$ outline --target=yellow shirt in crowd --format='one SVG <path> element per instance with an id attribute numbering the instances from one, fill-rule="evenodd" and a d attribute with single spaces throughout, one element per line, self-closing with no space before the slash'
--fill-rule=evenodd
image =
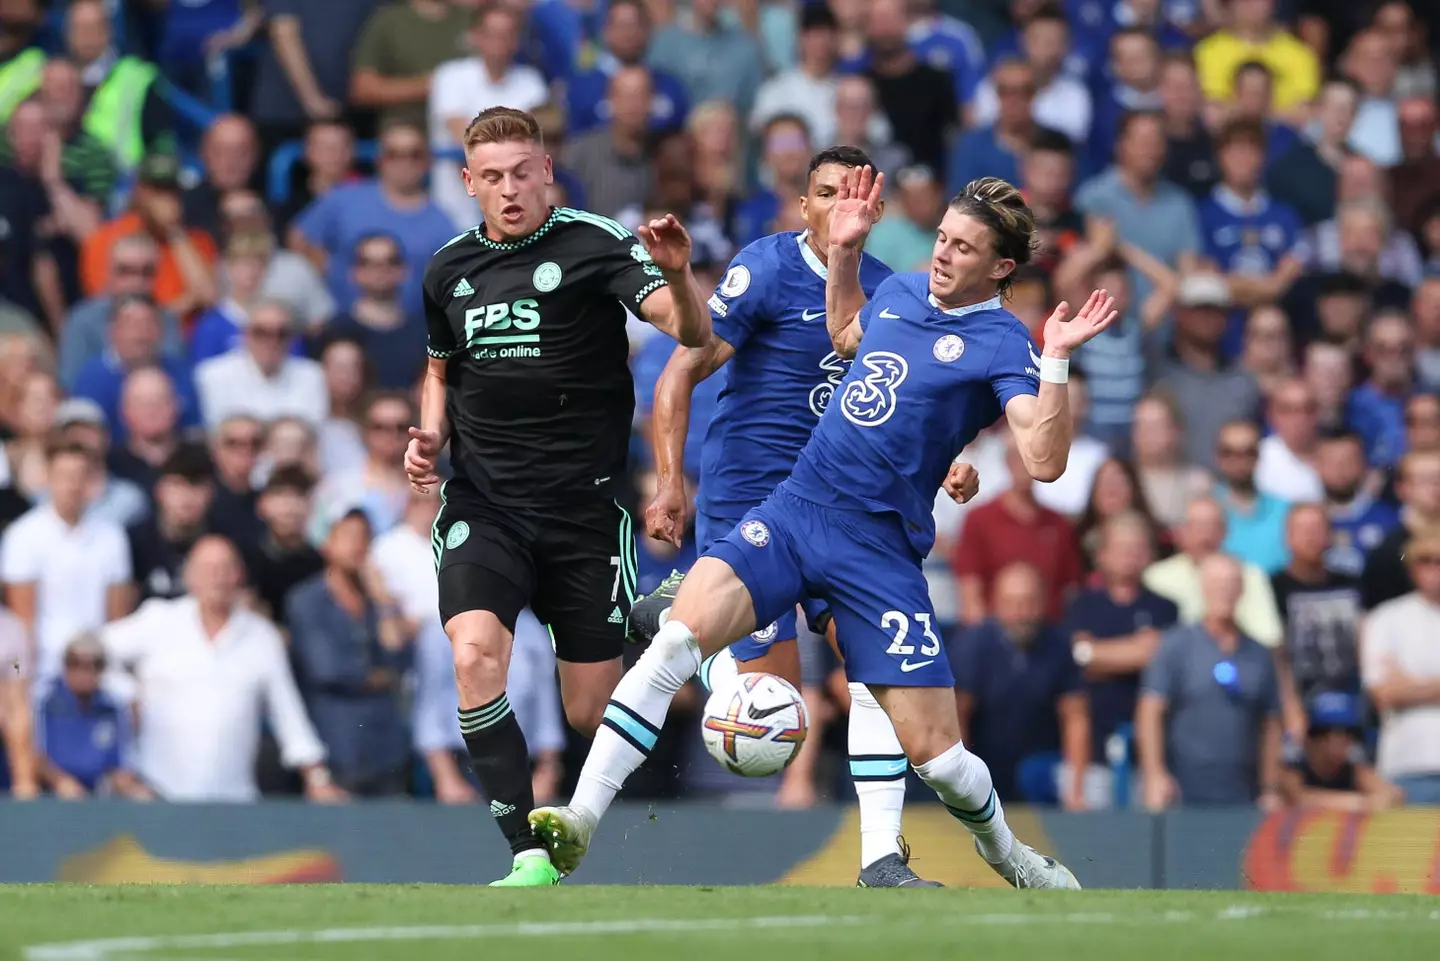
<path id="1" fill-rule="evenodd" d="M 1284 631 L 1270 580 L 1262 570 L 1253 564 L 1244 563 L 1242 594 L 1236 610 L 1236 625 L 1242 633 L 1269 649 L 1282 643 Z M 1141 579 L 1146 588 L 1176 604 L 1181 622 L 1186 624 L 1198 622 L 1204 614 L 1198 565 L 1188 556 L 1181 553 L 1148 566 Z"/>
<path id="2" fill-rule="evenodd" d="M 1194 50 L 1200 85 L 1207 100 L 1225 102 L 1233 96 L 1235 72 L 1242 64 L 1252 61 L 1263 63 L 1273 74 L 1272 107 L 1277 111 L 1287 111 L 1313 100 L 1318 95 L 1321 79 L 1320 63 L 1311 48 L 1292 34 L 1278 29 L 1263 43 L 1249 42 L 1226 30 L 1220 30 L 1203 39 Z"/>

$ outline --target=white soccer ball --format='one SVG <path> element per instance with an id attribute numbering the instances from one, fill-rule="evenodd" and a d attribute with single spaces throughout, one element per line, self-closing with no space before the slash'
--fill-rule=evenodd
<path id="1" fill-rule="evenodd" d="M 715 759 L 733 773 L 749 777 L 771 776 L 787 767 L 798 755 L 808 731 L 808 714 L 801 694 L 785 679 L 766 673 L 743 673 L 723 682 L 712 692 L 705 706 L 702 733 L 706 748 Z"/>

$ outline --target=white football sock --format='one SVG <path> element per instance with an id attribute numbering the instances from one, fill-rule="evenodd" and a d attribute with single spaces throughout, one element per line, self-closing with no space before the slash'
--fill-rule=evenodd
<path id="1" fill-rule="evenodd" d="M 708 658 L 702 663 L 699 673 L 699 680 L 708 692 L 713 692 L 716 687 L 739 675 L 738 663 L 729 646 Z"/>
<path id="2" fill-rule="evenodd" d="M 671 619 L 661 629 L 634 667 L 624 675 L 615 689 L 580 775 L 570 806 L 585 810 L 597 820 L 603 815 L 627 777 L 640 766 L 653 748 L 673 697 L 687 681 L 695 675 L 700 665 L 700 653 L 694 634 L 682 623 Z"/>
<path id="3" fill-rule="evenodd" d="M 1014 842 L 1014 836 L 1005 821 L 1002 806 L 993 789 L 993 782 L 987 766 L 979 757 L 967 751 L 962 743 L 957 742 L 954 746 L 934 759 L 915 767 L 916 772 L 936 792 L 951 814 L 975 836 L 982 857 L 989 863 L 1000 863 L 1009 856 Z"/>
<path id="4" fill-rule="evenodd" d="M 865 685 L 857 682 L 849 682 L 851 706 L 848 722 L 848 750 L 850 771 L 855 784 L 859 807 L 862 869 L 887 855 L 900 853 L 899 840 L 905 793 L 905 775 L 909 765 L 889 718 Z"/>

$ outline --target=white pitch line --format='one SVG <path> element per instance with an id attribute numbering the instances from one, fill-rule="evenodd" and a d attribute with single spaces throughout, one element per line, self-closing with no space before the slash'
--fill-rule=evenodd
<path id="1" fill-rule="evenodd" d="M 896 925 L 904 921 L 891 917 L 844 915 L 740 918 L 670 919 L 558 922 L 518 922 L 513 924 L 404 926 L 287 930 L 119 938 L 43 944 L 24 948 L 24 961 L 113 961 L 165 951 L 202 950 L 288 945 L 465 940 L 493 937 L 555 937 L 650 933 L 693 933 L 742 929 L 825 927 L 835 925 Z M 1208 915 L 1172 910 L 1150 915 L 1079 912 L 1056 914 L 1002 913 L 952 916 L 940 923 L 944 926 L 1016 926 L 1042 924 L 1176 924 L 1211 918 L 1217 921 L 1243 921 L 1266 917 L 1294 917 L 1317 921 L 1385 921 L 1440 922 L 1440 910 L 1421 914 L 1382 909 L 1286 910 L 1234 904 Z M 203 961 L 222 961 L 213 957 Z"/>

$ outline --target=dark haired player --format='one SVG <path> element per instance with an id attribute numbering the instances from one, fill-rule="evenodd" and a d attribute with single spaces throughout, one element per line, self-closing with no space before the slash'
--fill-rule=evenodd
<path id="1" fill-rule="evenodd" d="M 677 347 L 657 385 L 652 425 L 659 490 L 644 516 L 648 534 L 678 546 L 684 532 L 687 502 L 683 456 L 693 390 L 698 383 L 721 369 L 726 380 L 704 441 L 696 521 L 697 546 L 701 552 L 734 529 L 739 520 L 786 478 L 850 364 L 835 352 L 825 327 L 825 286 L 828 270 L 830 214 L 846 174 L 870 165 L 868 156 L 856 147 L 832 146 L 810 160 L 806 194 L 798 199 L 806 231 L 777 233 L 750 244 L 736 256 L 709 302 L 714 337 L 704 348 Z M 861 845 L 860 886 L 882 887 L 929 885 L 908 868 L 899 836 L 908 764 L 889 720 L 862 684 L 852 684 L 848 734 L 849 762 L 859 801 Z M 699 676 L 708 689 L 739 672 L 768 672 L 801 686 L 796 614 L 793 609 L 706 661 Z M 631 630 L 646 640 L 654 634 L 683 577 L 677 572 L 633 608 Z M 861 254 L 860 282 L 867 297 L 892 271 L 877 259 Z M 833 633 L 828 607 L 819 600 L 805 601 L 806 620 L 813 630 Z M 784 776 L 802 784 L 814 774 L 796 764 Z"/>
<path id="2" fill-rule="evenodd" d="M 580 210 L 550 207 L 546 196 L 554 172 L 536 119 L 521 111 L 496 106 L 479 114 L 466 130 L 464 182 L 479 204 L 484 222 L 452 240 L 432 257 L 423 281 L 430 358 L 422 390 L 421 426 L 412 430 L 405 470 L 421 493 L 437 484 L 436 459 L 448 440 L 455 477 L 444 485 L 434 531 L 440 613 L 452 645 L 462 734 L 489 807 L 515 855 L 512 870 L 501 886 L 535 886 L 558 883 L 559 875 L 525 819 L 533 806 L 529 750 L 504 691 L 516 618 L 528 604 L 553 635 L 566 718 L 581 733 L 594 734 L 621 670 L 621 657 L 635 581 L 635 547 L 631 520 L 615 499 L 627 477 L 627 455 L 634 400 L 626 331 L 627 308 L 684 344 L 700 348 L 711 336 L 704 294 L 689 269 L 691 239 L 672 215 L 640 227 L 641 241 L 613 220 Z"/>

